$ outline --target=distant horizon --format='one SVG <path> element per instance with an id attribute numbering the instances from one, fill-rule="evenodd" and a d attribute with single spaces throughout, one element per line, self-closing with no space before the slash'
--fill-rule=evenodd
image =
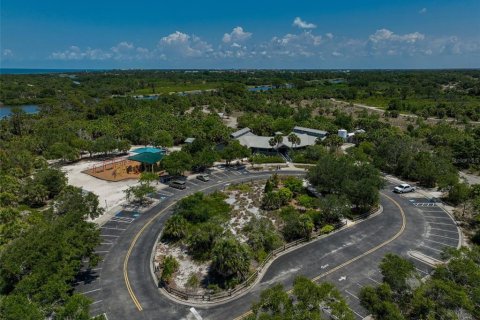
<path id="1" fill-rule="evenodd" d="M 473 67 L 471 68 L 342 68 L 327 68 L 323 69 L 303 68 L 287 68 L 283 69 L 279 68 L 241 68 L 237 69 L 231 68 L 0 68 L 0 75 L 22 75 L 37 74 L 60 73 L 80 73 L 110 71 L 192 71 L 440 71 L 447 70 L 445 71 L 453 70 L 451 71 L 460 70 L 479 70 L 480 67 Z M 9 71 L 20 71 L 18 72 L 7 72 Z"/>

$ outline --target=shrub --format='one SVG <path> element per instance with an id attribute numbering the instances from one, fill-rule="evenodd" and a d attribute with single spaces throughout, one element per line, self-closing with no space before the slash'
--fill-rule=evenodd
<path id="1" fill-rule="evenodd" d="M 186 286 L 190 288 L 194 289 L 198 287 L 200 283 L 200 281 L 197 276 L 196 274 L 192 273 L 187 281 Z"/>
<path id="2" fill-rule="evenodd" d="M 307 208 L 311 208 L 315 207 L 315 206 L 318 201 L 316 198 L 311 197 L 307 195 L 299 195 L 297 199 L 298 204 L 302 206 Z"/>
<path id="3" fill-rule="evenodd" d="M 335 230 L 334 226 L 330 225 L 327 225 L 323 226 L 320 230 L 320 231 L 322 234 L 326 234 L 330 233 Z"/>
<path id="4" fill-rule="evenodd" d="M 296 177 L 288 176 L 290 177 L 286 177 L 283 181 L 283 185 L 291 191 L 297 194 L 302 192 L 303 190 L 303 181 L 300 179 Z"/>
<path id="5" fill-rule="evenodd" d="M 162 281 L 168 283 L 172 277 L 173 273 L 177 271 L 179 267 L 179 263 L 178 262 L 173 256 L 166 256 L 163 262 L 162 269 L 163 269 L 162 273 L 161 278 Z"/>
<path id="6" fill-rule="evenodd" d="M 212 269 L 224 278 L 232 277 L 234 278 L 245 279 L 248 273 L 250 265 L 250 257 L 248 249 L 245 244 L 241 244 L 237 239 L 229 237 L 231 238 L 224 238 L 217 241 L 212 251 Z"/>
<path id="7" fill-rule="evenodd" d="M 284 221 L 284 226 L 282 232 L 284 237 L 287 242 L 303 238 L 310 238 L 314 225 L 312 220 L 310 216 L 306 214 L 301 214 L 292 207 L 287 207 L 280 212 L 281 217 Z"/>
<path id="8" fill-rule="evenodd" d="M 283 163 L 286 161 L 279 155 L 267 155 L 256 153 L 258 154 L 253 155 L 249 160 L 253 163 L 256 164 L 275 163 Z"/>

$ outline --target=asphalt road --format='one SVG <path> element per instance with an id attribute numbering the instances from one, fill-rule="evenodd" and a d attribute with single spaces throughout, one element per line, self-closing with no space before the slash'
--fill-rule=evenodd
<path id="1" fill-rule="evenodd" d="M 382 280 L 377 265 L 388 251 L 408 257 L 416 266 L 420 274 L 426 275 L 433 269 L 429 262 L 410 256 L 411 251 L 416 251 L 433 259 L 441 260 L 441 250 L 447 246 L 456 247 L 459 242 L 459 233 L 453 221 L 442 209 L 422 198 L 410 199 L 392 193 L 389 184 L 381 198 L 383 213 L 323 239 L 314 241 L 275 260 L 255 287 L 238 299 L 220 305 L 195 308 L 203 319 L 233 319 L 247 312 L 262 290 L 279 282 L 290 288 L 296 275 L 300 275 L 334 283 L 340 290 L 359 319 L 368 315 L 359 303 L 358 292 L 364 285 L 376 285 Z M 186 195 L 197 191 L 210 192 L 224 188 L 226 184 L 264 178 L 270 174 L 243 171 L 227 171 L 213 175 L 211 181 L 206 183 L 197 180 L 187 183 L 189 189 L 181 191 L 169 188 L 156 197 L 163 199 L 157 206 L 140 215 L 132 212 L 121 212 L 102 228 L 103 243 L 97 250 L 104 260 L 97 269 L 86 273 L 78 283 L 77 290 L 92 298 L 92 315 L 105 314 L 108 319 L 195 319 L 188 305 L 176 303 L 161 294 L 153 281 L 150 270 L 152 248 L 165 221 L 171 213 L 172 204 Z M 298 172 L 285 172 L 281 174 L 298 174 Z M 124 264 L 128 255 L 128 265 Z M 128 276 L 128 285 L 124 279 Z"/>

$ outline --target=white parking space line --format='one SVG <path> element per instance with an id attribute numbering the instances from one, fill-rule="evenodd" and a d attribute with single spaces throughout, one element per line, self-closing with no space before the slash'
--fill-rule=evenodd
<path id="1" fill-rule="evenodd" d="M 112 222 L 125 223 L 129 224 L 134 220 L 130 221 L 122 220 L 118 220 L 115 218 L 111 218 L 110 221 Z"/>
<path id="2" fill-rule="evenodd" d="M 442 250 L 436 249 L 423 244 L 420 246 L 422 246 L 431 250 L 433 250 L 441 253 L 442 252 L 444 251 Z"/>
<path id="3" fill-rule="evenodd" d="M 368 279 L 376 283 L 377 284 L 381 284 L 381 283 L 370 277 L 367 277 Z"/>
<path id="4" fill-rule="evenodd" d="M 434 228 L 432 227 L 429 229 L 434 230 L 438 230 L 444 232 L 453 233 L 458 235 L 458 231 L 444 230 L 446 229 Z"/>
<path id="5" fill-rule="evenodd" d="M 94 253 L 98 254 L 99 253 L 107 253 L 110 251 L 94 251 Z"/>
<path id="6" fill-rule="evenodd" d="M 424 215 L 425 218 L 430 219 L 442 219 L 446 220 L 451 221 L 451 218 L 447 217 L 432 216 L 430 215 Z"/>
<path id="7" fill-rule="evenodd" d="M 92 293 L 98 291 L 102 290 L 100 289 L 102 288 L 96 288 L 98 289 L 89 290 L 91 291 L 81 292 L 83 294 L 87 294 Z"/>
<path id="8" fill-rule="evenodd" d="M 115 216 L 110 219 L 113 219 L 121 221 L 126 221 L 131 222 L 135 220 L 135 218 L 127 217 L 117 216 Z"/>
<path id="9" fill-rule="evenodd" d="M 439 209 L 440 210 L 427 210 L 421 209 L 422 212 L 431 213 L 443 213 L 443 210 Z"/>
<path id="10" fill-rule="evenodd" d="M 347 290 L 345 290 L 345 292 L 353 297 L 358 300 L 360 300 L 356 295 L 352 293 Z"/>
<path id="11" fill-rule="evenodd" d="M 173 193 L 166 191 L 162 190 L 161 192 L 157 192 L 158 195 L 167 196 L 172 196 L 173 194 Z"/>
<path id="12" fill-rule="evenodd" d="M 357 312 L 351 308 L 349 309 L 359 317 L 361 318 L 359 319 L 362 319 L 366 317 L 362 315 Z"/>
<path id="13" fill-rule="evenodd" d="M 432 240 L 428 239 L 424 239 L 427 241 L 428 241 L 444 245 L 444 246 L 455 247 L 457 247 L 449 244 L 445 244 L 445 243 Z"/>
<path id="14" fill-rule="evenodd" d="M 222 177 L 216 174 L 218 173 L 212 173 L 211 176 L 213 176 L 217 178 L 218 179 L 220 179 Z"/>
<path id="15" fill-rule="evenodd" d="M 196 186 L 198 186 L 198 184 L 190 180 L 186 181 Z"/>
<path id="16" fill-rule="evenodd" d="M 429 273 L 425 271 L 418 268 L 415 268 L 416 270 L 422 273 L 427 274 Z"/>
<path id="17" fill-rule="evenodd" d="M 99 303 L 103 301 L 104 300 L 97 300 L 99 301 L 92 302 L 91 305 Z"/>
<path id="18" fill-rule="evenodd" d="M 432 236 L 444 238 L 458 241 L 458 238 L 449 237 L 441 235 L 433 234 L 435 233 L 431 233 L 428 235 Z"/>
<path id="19" fill-rule="evenodd" d="M 113 245 L 113 242 L 101 242 L 100 245 Z"/>
<path id="20" fill-rule="evenodd" d="M 117 228 L 105 227 L 101 226 L 103 227 L 99 227 L 102 229 L 115 230 L 125 231 L 127 229 Z"/>
<path id="21" fill-rule="evenodd" d="M 107 237 L 113 237 L 117 238 L 120 236 L 116 235 L 110 235 L 100 234 L 100 236 Z"/>
<path id="22" fill-rule="evenodd" d="M 241 175 L 241 173 L 237 172 L 233 172 L 231 173 L 238 176 L 239 175 Z"/>
<path id="23" fill-rule="evenodd" d="M 451 223 L 447 223 L 433 222 L 429 221 L 428 223 L 430 224 L 443 225 L 453 226 L 455 225 Z"/>

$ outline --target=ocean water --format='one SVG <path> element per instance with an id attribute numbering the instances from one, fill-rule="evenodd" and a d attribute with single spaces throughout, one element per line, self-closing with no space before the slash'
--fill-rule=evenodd
<path id="1" fill-rule="evenodd" d="M 27 113 L 30 114 L 38 113 L 39 111 L 39 106 L 37 105 L 20 105 L 22 106 L 17 106 Z M 11 114 L 12 107 L 8 106 L 2 106 L 4 107 L 0 107 L 0 119 L 10 116 Z"/>
<path id="2" fill-rule="evenodd" d="M 12 68 L 0 68 L 0 74 L 19 74 L 17 75 L 24 74 L 40 74 L 61 73 L 70 73 L 87 72 L 104 71 L 106 70 L 92 69 L 34 69 Z"/>

